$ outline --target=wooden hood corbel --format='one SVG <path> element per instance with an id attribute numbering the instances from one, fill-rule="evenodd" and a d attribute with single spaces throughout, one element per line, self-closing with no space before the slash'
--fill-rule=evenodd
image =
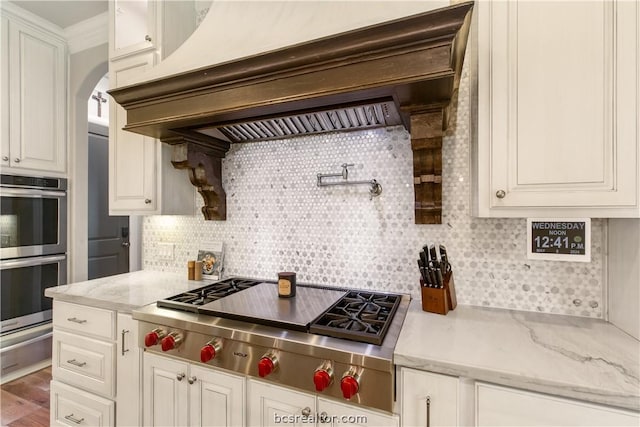
<path id="1" fill-rule="evenodd" d="M 156 138 L 174 146 L 172 163 L 175 167 L 188 169 L 191 182 L 197 187 L 205 202 L 203 212 L 205 219 L 226 220 L 226 196 L 222 185 L 221 162 L 231 143 L 278 139 L 334 131 L 346 131 L 401 124 L 410 132 L 414 161 L 415 223 L 441 223 L 442 207 L 442 137 L 448 123 L 448 113 L 458 88 L 468 33 L 473 2 L 467 2 L 295 45 L 285 48 L 142 83 L 110 90 L 110 94 L 127 112 L 126 130 Z"/>

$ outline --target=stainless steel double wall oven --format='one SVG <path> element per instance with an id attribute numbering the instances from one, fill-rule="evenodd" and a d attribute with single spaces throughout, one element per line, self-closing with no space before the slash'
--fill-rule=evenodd
<path id="1" fill-rule="evenodd" d="M 63 178 L 54 178 L 8 175 L 2 174 L 1 178 L 0 197 L 0 288 L 1 320 L 0 327 L 2 363 L 2 376 L 21 368 L 28 363 L 33 363 L 34 353 L 45 359 L 50 357 L 50 345 L 52 309 L 50 299 L 44 296 L 45 288 L 65 284 L 67 275 L 67 180 Z"/>

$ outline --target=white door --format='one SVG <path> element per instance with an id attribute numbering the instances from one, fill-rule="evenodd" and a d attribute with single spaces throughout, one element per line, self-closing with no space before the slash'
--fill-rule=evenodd
<path id="1" fill-rule="evenodd" d="M 515 1 L 485 1 L 477 3 L 478 25 L 478 203 L 480 216 L 533 216 L 536 208 L 553 207 L 555 212 L 577 207 L 584 216 L 639 216 L 638 147 L 638 76 L 639 71 L 638 2 L 602 0 L 568 2 L 519 0 Z M 537 210 L 548 215 L 551 211 Z"/>
<path id="2" fill-rule="evenodd" d="M 155 139 L 123 130 L 126 123 L 127 112 L 117 102 L 110 102 L 109 157 L 109 210 L 111 215 L 119 215 L 136 213 L 143 214 L 151 214 L 159 207 L 157 198 L 158 192 L 156 161 L 160 142 Z M 152 67 L 155 53 L 147 53 L 134 56 L 110 63 L 109 79 L 112 89 L 126 84 L 138 74 Z"/>
<path id="3" fill-rule="evenodd" d="M 143 367 L 143 426 L 188 426 L 188 383 L 187 379 L 188 369 L 188 364 L 146 352 L 145 351 Z"/>
<path id="4" fill-rule="evenodd" d="M 400 372 L 401 396 L 401 418 L 403 426 L 458 426 L 458 378 L 449 376 L 402 368 Z"/>
<path id="5" fill-rule="evenodd" d="M 206 426 L 227 427 L 237 426 L 241 427 L 245 425 L 245 381 L 242 377 L 205 368 L 195 365 L 191 365 L 188 379 L 190 394 L 189 398 L 190 412 L 190 425 L 194 427 Z"/>
<path id="6" fill-rule="evenodd" d="M 138 322 L 133 320 L 131 315 L 118 313 L 117 318 L 117 325 L 118 339 L 116 347 L 116 399 L 117 405 L 116 420 L 116 424 L 120 426 L 132 426 L 141 425 L 141 412 L 140 408 L 141 388 L 141 352 L 138 346 Z"/>
<path id="7" fill-rule="evenodd" d="M 248 395 L 247 399 L 248 411 L 248 417 L 247 422 L 249 426 L 280 426 L 284 424 L 299 426 L 311 425 L 304 422 L 304 418 L 310 416 L 314 416 L 316 411 L 315 396 L 303 392 L 287 389 L 277 386 L 253 380 L 248 380 L 247 385 Z"/>
<path id="8" fill-rule="evenodd" d="M 353 405 L 349 405 L 318 397 L 318 406 L 317 410 L 318 416 L 318 426 L 335 427 L 341 426 L 364 427 L 398 427 L 400 418 L 396 415 L 390 415 L 376 412 Z"/>
<path id="9" fill-rule="evenodd" d="M 45 171 L 66 172 L 66 81 L 66 44 L 51 34 L 9 19 L 9 58 L 9 153 L 5 152 L 7 144 L 3 143 L 3 158 L 8 156 L 8 167 L 25 168 Z M 5 160 L 2 165 L 7 165 Z"/>

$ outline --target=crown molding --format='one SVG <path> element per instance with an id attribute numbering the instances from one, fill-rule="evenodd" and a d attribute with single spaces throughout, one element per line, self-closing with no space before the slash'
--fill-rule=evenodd
<path id="1" fill-rule="evenodd" d="M 13 19 L 17 20 L 26 25 L 48 31 L 62 39 L 65 39 L 64 30 L 60 27 L 29 11 L 20 7 L 13 3 L 6 1 L 0 1 L 0 8 L 2 15 L 6 15 Z"/>
<path id="2" fill-rule="evenodd" d="M 108 43 L 109 26 L 108 25 L 108 12 L 105 12 L 65 28 L 64 35 L 68 43 L 69 53 L 72 54 L 97 46 Z"/>

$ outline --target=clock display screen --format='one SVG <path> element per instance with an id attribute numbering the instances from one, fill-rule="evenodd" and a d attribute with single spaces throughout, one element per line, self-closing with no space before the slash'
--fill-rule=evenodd
<path id="1" fill-rule="evenodd" d="M 545 253 L 575 255 L 585 255 L 586 247 L 586 235 L 588 226 L 586 222 L 578 221 L 531 221 L 531 251 L 534 253 Z"/>

